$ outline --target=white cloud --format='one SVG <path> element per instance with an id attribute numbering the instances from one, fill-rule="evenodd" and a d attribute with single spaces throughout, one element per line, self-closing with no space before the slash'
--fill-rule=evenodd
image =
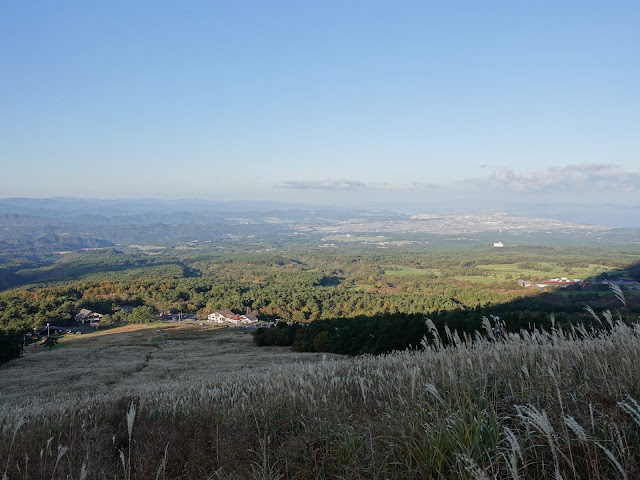
<path id="1" fill-rule="evenodd" d="M 434 208 L 460 209 L 479 208 L 507 208 L 534 205 L 537 209 L 540 205 L 568 208 L 569 204 L 587 206 L 605 204 L 620 205 L 636 205 L 640 196 L 640 172 L 614 164 L 598 163 L 583 163 L 549 168 L 527 170 L 486 165 L 486 174 L 450 183 L 430 183 L 427 176 L 420 178 L 419 172 L 412 178 L 407 178 L 405 182 L 385 182 L 363 179 L 358 180 L 334 178 L 315 180 L 290 180 L 281 182 L 276 188 L 289 190 L 288 198 L 293 198 L 297 201 L 328 201 L 325 193 L 331 191 L 331 201 L 336 203 L 384 206 L 418 206 L 425 209 Z"/>
<path id="2" fill-rule="evenodd" d="M 419 181 L 413 181 L 408 184 L 402 185 L 398 188 L 406 190 L 430 190 L 440 188 L 440 185 L 432 183 L 428 183 Z"/>
<path id="3" fill-rule="evenodd" d="M 367 184 L 360 181 L 340 179 L 327 179 L 323 180 L 291 180 L 285 181 L 276 186 L 280 188 L 302 190 L 350 190 L 361 189 L 367 187 Z"/>
<path id="4" fill-rule="evenodd" d="M 609 191 L 614 190 L 631 191 L 640 190 L 640 173 L 626 170 L 614 164 L 594 163 L 586 163 L 551 168 L 523 173 L 510 168 L 503 168 L 495 171 L 485 179 L 471 179 L 473 183 L 481 185 L 488 182 L 495 185 L 500 185 L 510 190 L 520 192 L 538 192 L 550 190 L 569 191 Z"/>

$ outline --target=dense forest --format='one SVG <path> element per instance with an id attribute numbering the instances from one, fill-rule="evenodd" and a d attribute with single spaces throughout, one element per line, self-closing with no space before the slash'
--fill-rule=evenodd
<path id="1" fill-rule="evenodd" d="M 553 312 L 560 318 L 567 313 L 581 312 L 586 303 L 595 307 L 607 306 L 606 285 L 592 285 L 545 293 L 519 287 L 516 275 L 568 275 L 607 268 L 594 277 L 639 278 L 637 257 L 625 252 L 598 250 L 554 249 L 546 247 L 522 247 L 497 252 L 493 250 L 416 252 L 410 251 L 360 251 L 303 252 L 299 249 L 262 252 L 160 251 L 156 254 L 124 252 L 113 249 L 67 254 L 61 261 L 42 267 L 5 265 L 0 268 L 5 283 L 39 281 L 0 293 L 0 330 L 7 335 L 46 324 L 70 324 L 78 309 L 85 308 L 116 316 L 120 305 L 147 306 L 159 311 L 174 308 L 203 316 L 220 309 L 249 310 L 268 318 L 297 322 L 403 314 L 428 314 L 451 325 L 488 312 L 501 315 L 518 328 Z M 635 308 L 636 296 L 631 291 L 629 308 Z"/>

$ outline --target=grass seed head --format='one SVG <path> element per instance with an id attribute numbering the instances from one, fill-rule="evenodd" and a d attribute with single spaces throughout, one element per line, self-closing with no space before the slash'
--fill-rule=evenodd
<path id="1" fill-rule="evenodd" d="M 573 416 L 564 416 L 564 422 L 571 430 L 576 436 L 580 442 L 587 442 L 588 439 L 586 431 L 579 424 L 574 418 Z"/>
<path id="2" fill-rule="evenodd" d="M 136 406 L 134 402 L 132 401 L 126 417 L 127 419 L 128 434 L 131 439 L 133 426 L 135 420 L 136 414 Z"/>

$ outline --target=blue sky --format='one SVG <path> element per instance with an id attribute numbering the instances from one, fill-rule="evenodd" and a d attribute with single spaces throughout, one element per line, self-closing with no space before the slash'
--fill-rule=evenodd
<path id="1" fill-rule="evenodd" d="M 640 192 L 640 6 L 637 2 L 411 1 L 236 2 L 116 1 L 103 2 L 6 0 L 0 4 L 0 163 L 0 196 L 52 196 L 247 199 L 385 206 L 449 204 L 476 208 L 541 203 L 638 203 Z"/>

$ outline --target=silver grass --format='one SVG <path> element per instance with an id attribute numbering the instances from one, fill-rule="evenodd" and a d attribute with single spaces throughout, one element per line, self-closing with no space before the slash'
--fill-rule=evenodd
<path id="1" fill-rule="evenodd" d="M 164 473 L 166 472 L 166 466 L 168 454 L 168 448 L 169 444 L 167 444 L 165 448 L 165 450 L 164 455 L 160 464 L 158 468 L 156 476 L 156 480 L 160 479 L 161 472 L 163 474 L 163 478 L 165 477 Z"/>
<path id="2" fill-rule="evenodd" d="M 549 445 L 553 457 L 557 479 L 562 478 L 559 472 L 559 463 L 554 436 L 554 430 L 545 411 L 543 410 L 539 410 L 533 405 L 530 404 L 525 406 L 515 406 L 518 413 L 517 416 L 532 426 L 544 435 Z"/>
<path id="3" fill-rule="evenodd" d="M 626 395 L 627 402 L 618 402 L 618 405 L 624 409 L 631 417 L 634 422 L 640 427 L 640 406 L 636 400 L 632 397 L 630 395 Z"/>
<path id="4" fill-rule="evenodd" d="M 425 321 L 425 323 L 429 331 L 432 335 L 434 338 L 434 342 L 435 346 L 438 351 L 442 346 L 442 341 L 438 331 L 435 325 L 431 319 L 427 318 Z"/>
<path id="5" fill-rule="evenodd" d="M 572 415 L 563 417 L 564 422 L 571 430 L 576 436 L 580 442 L 586 442 L 588 439 L 586 432 L 579 424 Z"/>
<path id="6" fill-rule="evenodd" d="M 487 317 L 483 316 L 482 319 L 482 328 L 486 331 L 488 336 L 493 340 L 495 340 L 495 339 L 491 325 L 490 321 Z"/>
<path id="7" fill-rule="evenodd" d="M 3 476 L 3 478 L 7 476 L 7 473 L 12 450 L 17 434 L 20 429 L 26 422 L 26 418 L 22 414 L 18 419 L 15 426 L 13 431 L 12 438 L 9 450 L 9 455 L 7 459 L 7 462 Z"/>
<path id="8" fill-rule="evenodd" d="M 522 463 L 523 461 L 522 452 L 519 443 L 515 434 L 510 428 L 505 426 L 503 430 L 505 436 L 510 445 L 511 450 L 508 455 L 504 455 L 507 462 L 507 466 L 509 470 L 512 480 L 520 480 L 520 476 L 518 472 L 518 457 Z"/>
<path id="9" fill-rule="evenodd" d="M 609 286 L 611 290 L 619 301 L 626 307 L 627 306 L 626 301 L 624 294 L 619 286 L 614 284 L 609 284 Z"/>
<path id="10" fill-rule="evenodd" d="M 430 393 L 432 395 L 442 404 L 444 404 L 444 401 L 434 384 L 428 383 L 425 386 L 426 391 Z"/>
<path id="11" fill-rule="evenodd" d="M 70 448 L 62 445 L 58 445 L 58 452 L 55 464 L 53 469 L 52 476 L 52 480 L 55 476 L 55 472 L 59 463 L 59 462 L 69 449 Z"/>
<path id="12" fill-rule="evenodd" d="M 505 435 L 510 445 L 510 446 L 515 458 L 515 456 L 519 457 L 521 461 L 523 460 L 521 448 L 516 436 L 514 432 L 510 428 L 505 426 L 503 429 Z"/>
<path id="13" fill-rule="evenodd" d="M 591 306 L 587 305 L 585 305 L 584 308 L 584 310 L 591 314 L 594 319 L 598 322 L 598 324 L 602 326 L 602 323 L 600 319 L 596 313 L 594 311 Z"/>
<path id="14" fill-rule="evenodd" d="M 132 430 L 134 422 L 136 415 L 136 406 L 133 401 L 132 401 L 128 412 L 126 416 L 127 420 L 128 434 L 131 439 L 132 434 Z"/>
<path id="15" fill-rule="evenodd" d="M 474 480 L 489 480 L 489 478 L 486 474 L 476 462 L 471 458 L 469 456 L 457 453 L 456 457 L 459 462 L 463 464 L 465 470 L 472 476 Z"/>
<path id="16" fill-rule="evenodd" d="M 119 457 L 121 461 L 123 468 L 126 474 L 126 462 L 124 453 L 121 449 L 117 449 L 119 450 Z"/>
<path id="17" fill-rule="evenodd" d="M 628 477 L 622 466 L 611 451 L 605 447 L 600 443 L 596 441 L 595 443 L 599 448 L 603 450 L 603 451 L 610 461 L 620 473 L 624 480 L 628 480 Z"/>

